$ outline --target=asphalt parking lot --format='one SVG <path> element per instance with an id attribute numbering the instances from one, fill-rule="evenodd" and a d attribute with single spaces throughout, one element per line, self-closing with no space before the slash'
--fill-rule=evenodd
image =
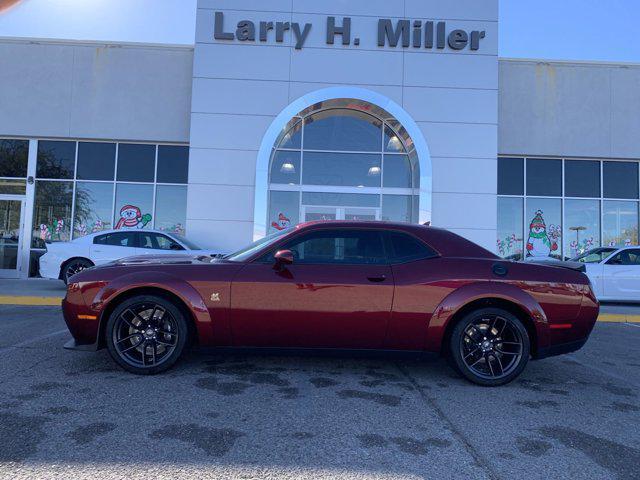
<path id="1" fill-rule="evenodd" d="M 176 368 L 158 377 L 135 377 L 116 368 L 105 351 L 90 353 L 65 351 L 61 347 L 69 337 L 58 307 L 4 306 L 0 307 L 0 478 L 315 478 L 606 478 L 631 479 L 640 477 L 640 326 L 627 324 L 598 324 L 587 346 L 576 354 L 530 363 L 524 375 L 510 386 L 492 389 L 475 387 L 455 375 L 444 362 L 383 358 L 263 356 L 193 352 Z"/>

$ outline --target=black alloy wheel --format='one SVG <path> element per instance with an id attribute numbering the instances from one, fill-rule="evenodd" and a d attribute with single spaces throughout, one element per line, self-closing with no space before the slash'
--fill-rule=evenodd
<path id="1" fill-rule="evenodd" d="M 66 285 L 68 284 L 69 278 L 78 273 L 95 265 L 92 262 L 86 259 L 80 258 L 76 258 L 68 262 L 63 269 L 62 274 L 62 279 Z"/>
<path id="2" fill-rule="evenodd" d="M 178 359 L 184 350 L 189 332 L 185 316 L 173 303 L 162 297 L 150 295 L 143 295 L 127 299 L 113 311 L 108 320 L 106 333 L 107 347 L 112 358 L 123 368 L 133 373 L 140 374 L 155 374 L 169 369 Z"/>
<path id="3" fill-rule="evenodd" d="M 530 353 L 530 341 L 526 329 L 520 320 L 511 313 L 501 309 L 493 308 L 487 308 L 470 313 L 455 326 L 449 347 L 452 359 L 457 370 L 470 381 L 485 386 L 494 386 L 503 385 L 510 382 L 522 373 L 528 361 Z"/>

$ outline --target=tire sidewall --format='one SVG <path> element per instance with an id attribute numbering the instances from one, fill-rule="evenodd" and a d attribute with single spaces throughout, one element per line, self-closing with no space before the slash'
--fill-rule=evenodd
<path id="1" fill-rule="evenodd" d="M 95 265 L 91 261 L 84 259 L 80 258 L 76 258 L 68 262 L 63 269 L 62 274 L 62 278 L 65 284 L 67 284 L 69 279 L 68 272 L 70 266 L 76 264 L 80 263 L 86 266 L 85 267 L 85 268 L 89 268 Z"/>
<path id="2" fill-rule="evenodd" d="M 449 344 L 449 349 L 451 360 L 456 370 L 466 378 L 472 382 L 482 386 L 497 386 L 504 385 L 512 381 L 522 373 L 528 362 L 530 355 L 530 339 L 527 330 L 521 321 L 513 314 L 505 310 L 498 308 L 485 308 L 473 311 L 463 317 L 455 326 L 452 332 Z M 475 320 L 479 317 L 488 315 L 498 315 L 507 319 L 517 329 L 521 336 L 523 341 L 523 351 L 518 365 L 510 374 L 503 378 L 497 379 L 486 379 L 478 376 L 471 371 L 464 361 L 460 352 L 460 342 L 466 328 Z"/>
<path id="3" fill-rule="evenodd" d="M 108 351 L 113 360 L 122 368 L 132 373 L 143 375 L 151 375 L 165 371 L 172 367 L 178 360 L 184 351 L 189 337 L 189 330 L 185 314 L 173 303 L 169 300 L 163 297 L 154 295 L 138 295 L 125 300 L 112 311 L 107 321 L 105 333 L 105 338 Z M 116 348 L 113 341 L 113 332 L 117 319 L 123 311 L 138 303 L 155 303 L 166 309 L 175 319 L 178 330 L 178 339 L 176 347 L 169 357 L 162 364 L 146 368 L 133 366 L 128 363 L 121 357 Z"/>

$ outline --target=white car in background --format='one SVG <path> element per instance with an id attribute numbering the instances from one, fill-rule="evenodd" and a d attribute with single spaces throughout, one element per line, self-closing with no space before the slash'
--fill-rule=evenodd
<path id="1" fill-rule="evenodd" d="M 640 302 L 640 246 L 630 246 L 621 248 L 615 247 L 602 247 L 592 249 L 570 260 L 584 263 L 586 267 L 586 273 L 591 281 L 596 297 L 602 301 Z"/>
<path id="2" fill-rule="evenodd" d="M 39 260 L 39 271 L 42 278 L 60 279 L 67 283 L 67 279 L 73 275 L 91 266 L 103 264 L 123 258 L 137 255 L 178 254 L 209 255 L 215 256 L 220 253 L 202 249 L 194 243 L 179 235 L 163 231 L 147 230 L 107 230 L 87 235 L 69 242 L 46 243 L 47 252 Z"/>

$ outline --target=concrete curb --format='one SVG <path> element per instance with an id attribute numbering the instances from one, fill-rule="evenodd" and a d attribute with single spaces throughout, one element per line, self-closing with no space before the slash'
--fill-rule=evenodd
<path id="1" fill-rule="evenodd" d="M 618 314 L 601 313 L 598 318 L 598 322 L 613 323 L 629 323 L 640 324 L 640 315 Z"/>

